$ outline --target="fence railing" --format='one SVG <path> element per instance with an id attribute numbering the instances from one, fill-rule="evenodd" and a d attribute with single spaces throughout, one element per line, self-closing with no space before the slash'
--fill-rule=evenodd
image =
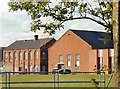
<path id="1" fill-rule="evenodd" d="M 57 72 L 1 72 L 0 74 L 2 77 L 2 81 L 0 81 L 0 85 L 1 85 L 6 89 L 11 89 L 11 87 L 14 87 L 12 85 L 16 86 L 14 85 L 34 84 L 38 85 L 43 84 L 49 84 L 44 86 L 52 86 L 53 89 L 59 89 L 59 87 L 63 86 L 62 84 L 67 84 L 68 87 L 70 83 L 71 84 L 77 84 L 81 83 L 86 85 L 86 84 L 90 83 L 89 84 L 93 83 L 91 82 L 95 83 L 97 82 L 99 85 L 99 87 L 104 87 L 102 88 L 106 89 L 106 79 L 105 72 L 102 72 L 98 74 L 95 72 L 71 72 L 71 74 L 61 74 Z M 29 81 L 29 78 L 32 78 L 34 79 L 32 79 Z M 94 77 L 89 77 L 89 76 L 93 76 Z M 25 80 L 25 78 L 28 79 L 28 80 Z M 24 77 L 23 80 L 21 78 Z M 96 81 L 92 81 L 93 80 L 94 80 Z M 18 78 L 19 76 L 20 78 Z M 67 85 L 63 85 L 65 86 Z M 44 87 L 43 85 L 42 87 Z M 31 81 L 32 80 L 34 81 Z"/>

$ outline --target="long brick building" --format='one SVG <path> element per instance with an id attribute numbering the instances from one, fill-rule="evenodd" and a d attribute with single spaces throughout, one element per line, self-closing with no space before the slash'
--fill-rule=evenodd
<path id="1" fill-rule="evenodd" d="M 56 40 L 52 38 L 38 39 L 38 35 L 35 35 L 34 39 L 32 40 L 22 40 L 16 41 L 9 46 L 5 49 L 4 48 L 3 55 L 3 70 L 6 71 L 14 71 L 16 72 L 21 71 L 25 72 L 24 71 L 30 72 L 29 71 L 33 72 L 42 71 L 48 71 L 48 49 L 55 41 Z"/>
<path id="2" fill-rule="evenodd" d="M 111 73 L 114 69 L 114 59 L 113 61 L 114 55 L 113 42 L 111 41 L 108 42 L 108 44 L 104 44 L 105 35 L 104 32 L 89 31 L 79 30 L 68 30 L 61 38 L 56 41 L 52 38 L 40 39 L 39 40 L 37 36 L 35 36 L 34 40 L 25 40 L 17 41 L 12 44 L 5 49 L 4 48 L 3 55 L 3 65 L 4 71 L 46 71 L 51 72 L 55 69 L 57 68 L 58 69 L 64 68 L 65 69 L 69 69 L 73 72 L 91 72 L 95 70 L 95 69 L 98 70 L 106 66 L 107 70 L 108 69 L 110 70 L 105 73 Z"/>
<path id="3" fill-rule="evenodd" d="M 104 40 L 106 35 L 105 36 L 104 32 L 89 31 L 79 30 L 68 30 L 59 40 L 55 42 L 55 44 L 50 47 L 48 51 L 48 70 L 51 71 L 54 69 L 59 68 L 67 68 L 74 72 L 91 72 L 95 70 L 95 69 L 98 70 L 104 67 L 105 65 L 106 69 L 107 69 L 111 70 L 106 72 L 108 73 L 111 73 L 114 69 L 114 65 L 113 56 L 114 58 L 113 42 L 111 41 L 108 42 L 108 44 L 104 44 Z"/>

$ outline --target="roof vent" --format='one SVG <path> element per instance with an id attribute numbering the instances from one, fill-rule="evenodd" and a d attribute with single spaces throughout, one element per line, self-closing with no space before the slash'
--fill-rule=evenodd
<path id="1" fill-rule="evenodd" d="M 38 35 L 34 35 L 34 41 L 38 40 Z"/>

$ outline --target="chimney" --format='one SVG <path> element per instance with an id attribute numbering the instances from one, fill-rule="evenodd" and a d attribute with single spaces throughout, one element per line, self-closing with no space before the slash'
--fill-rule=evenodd
<path id="1" fill-rule="evenodd" d="M 34 41 L 38 40 L 38 35 L 34 35 Z"/>

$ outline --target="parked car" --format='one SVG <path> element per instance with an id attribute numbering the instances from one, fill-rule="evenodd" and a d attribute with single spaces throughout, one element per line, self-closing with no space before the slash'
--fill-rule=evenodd
<path id="1" fill-rule="evenodd" d="M 71 70 L 69 69 L 55 69 L 51 72 L 53 73 L 66 74 L 70 74 L 71 72 Z"/>

